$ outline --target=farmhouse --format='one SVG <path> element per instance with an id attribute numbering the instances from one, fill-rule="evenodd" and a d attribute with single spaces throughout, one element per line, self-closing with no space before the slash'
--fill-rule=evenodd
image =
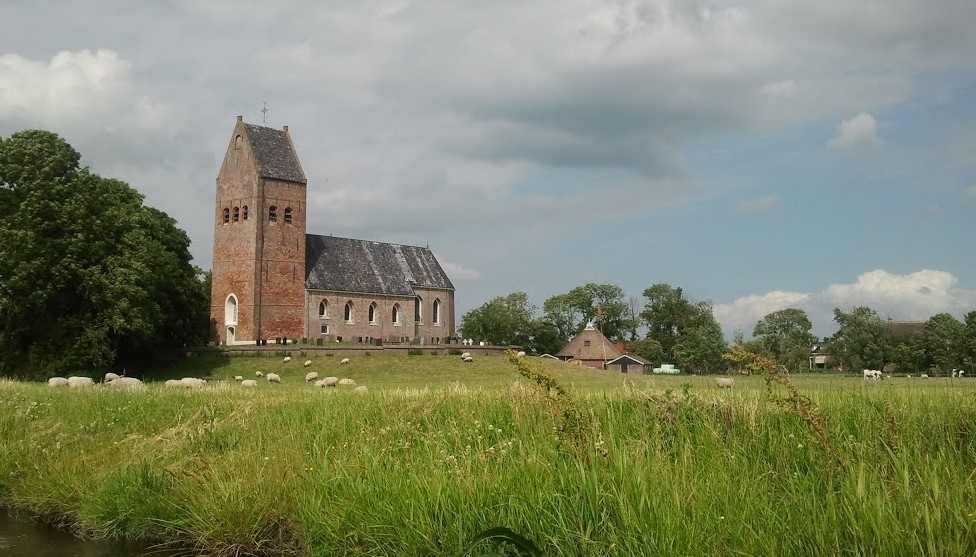
<path id="1" fill-rule="evenodd" d="M 622 355 L 613 344 L 591 322 L 578 334 L 560 351 L 556 355 L 559 359 L 577 362 L 582 365 L 599 369 L 605 369 L 607 362 L 620 357 Z"/>
<path id="2" fill-rule="evenodd" d="M 254 344 L 272 340 L 304 338 L 325 341 L 443 343 L 454 337 L 455 316 L 454 286 L 429 248 L 313 234 L 307 234 L 307 181 L 287 126 L 281 130 L 245 123 L 239 115 L 216 181 L 211 309 L 211 340 L 223 344 Z"/>

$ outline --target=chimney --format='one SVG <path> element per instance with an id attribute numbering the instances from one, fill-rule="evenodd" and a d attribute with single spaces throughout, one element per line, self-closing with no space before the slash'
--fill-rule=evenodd
<path id="1" fill-rule="evenodd" d="M 242 115 L 238 115 L 237 118 L 237 122 L 240 123 L 243 121 L 243 117 Z"/>
<path id="2" fill-rule="evenodd" d="M 288 132 L 289 128 L 288 124 L 283 126 L 283 131 L 286 132 Z"/>

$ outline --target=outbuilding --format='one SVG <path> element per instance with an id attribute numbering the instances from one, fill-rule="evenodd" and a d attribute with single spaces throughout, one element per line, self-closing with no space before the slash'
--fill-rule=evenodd
<path id="1" fill-rule="evenodd" d="M 647 372 L 651 363 L 644 359 L 633 355 L 625 354 L 615 359 L 611 360 L 606 363 L 606 369 L 609 371 L 616 371 L 622 373 L 637 373 L 642 374 Z"/>

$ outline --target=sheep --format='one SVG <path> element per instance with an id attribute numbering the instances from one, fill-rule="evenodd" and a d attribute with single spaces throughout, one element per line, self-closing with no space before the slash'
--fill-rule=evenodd
<path id="1" fill-rule="evenodd" d="M 521 358 L 522 358 L 526 356 L 526 352 L 522 351 L 518 351 L 520 352 L 517 352 L 516 357 Z"/>
<path id="2" fill-rule="evenodd" d="M 716 377 L 714 380 L 717 387 L 722 388 L 730 388 L 734 386 L 734 379 L 725 377 Z"/>
<path id="3" fill-rule="evenodd" d="M 367 387 L 362 385 L 358 386 L 354 389 L 354 392 L 361 394 L 365 394 L 367 391 Z"/>
<path id="4" fill-rule="evenodd" d="M 202 388 L 206 382 L 206 381 L 198 378 L 186 377 L 181 379 L 181 382 L 184 388 L 192 389 L 195 388 Z"/>
<path id="5" fill-rule="evenodd" d="M 348 364 L 350 363 L 350 359 L 347 357 L 348 358 L 344 358 L 340 361 L 340 365 Z"/>
<path id="6" fill-rule="evenodd" d="M 317 372 L 308 372 L 305 377 L 305 381 L 308 382 L 318 379 L 319 377 Z"/>
<path id="7" fill-rule="evenodd" d="M 136 390 L 145 387 L 142 381 L 133 377 L 119 377 L 106 383 L 109 387 L 130 390 Z"/>
<path id="8" fill-rule="evenodd" d="M 235 381 L 240 382 L 244 380 L 242 375 L 237 375 L 233 377 Z"/>
<path id="9" fill-rule="evenodd" d="M 103 382 L 108 383 L 116 379 L 119 379 L 120 377 L 119 375 L 111 372 L 109 372 L 104 375 Z"/>
<path id="10" fill-rule="evenodd" d="M 94 386 L 94 381 L 89 377 L 85 377 L 73 376 L 67 378 L 69 388 L 85 388 Z"/>
<path id="11" fill-rule="evenodd" d="M 314 387 L 317 388 L 323 388 L 325 385 L 325 380 L 321 379 L 314 381 Z"/>
<path id="12" fill-rule="evenodd" d="M 466 357 L 461 360 L 466 363 L 470 363 L 473 362 L 473 359 L 470 355 Z"/>
<path id="13" fill-rule="evenodd" d="M 260 371 L 256 371 L 255 373 L 255 377 L 259 378 L 264 376 L 264 374 Z"/>
<path id="14" fill-rule="evenodd" d="M 338 377 L 331 376 L 323 379 L 323 386 L 334 387 L 338 385 L 339 379 Z"/>
<path id="15" fill-rule="evenodd" d="M 241 383 L 241 387 L 248 388 L 258 387 L 257 386 L 257 381 L 253 380 L 243 380 Z"/>
<path id="16" fill-rule="evenodd" d="M 356 384 L 356 383 L 353 379 L 349 378 L 343 378 L 338 380 L 337 384 L 341 386 L 351 386 Z"/>
<path id="17" fill-rule="evenodd" d="M 184 388 L 184 384 L 181 380 L 171 379 L 165 381 L 164 385 L 168 388 Z"/>
<path id="18" fill-rule="evenodd" d="M 274 373 L 269 373 L 266 375 L 266 379 L 270 384 L 270 382 L 277 383 L 281 384 L 281 380 L 280 376 Z"/>
<path id="19" fill-rule="evenodd" d="M 48 387 L 65 387 L 69 384 L 67 379 L 63 377 L 53 377 L 48 380 Z"/>
<path id="20" fill-rule="evenodd" d="M 283 363 L 288 363 L 291 361 L 291 357 L 289 356 L 287 356 L 283 358 Z"/>
<path id="21" fill-rule="evenodd" d="M 303 363 L 303 367 L 307 368 L 312 366 L 312 362 L 311 360 L 307 360 Z"/>
<path id="22" fill-rule="evenodd" d="M 461 359 L 463 360 L 471 357 L 471 353 L 469 352 L 465 352 L 461 354 Z"/>
<path id="23" fill-rule="evenodd" d="M 922 374 L 921 373 L 920 378 L 927 378 L 930 377 L 926 374 Z"/>

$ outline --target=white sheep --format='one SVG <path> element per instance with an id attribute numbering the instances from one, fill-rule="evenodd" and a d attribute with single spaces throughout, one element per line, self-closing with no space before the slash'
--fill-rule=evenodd
<path id="1" fill-rule="evenodd" d="M 367 391 L 367 387 L 362 385 L 358 386 L 354 389 L 354 392 L 361 394 L 365 394 Z"/>
<path id="2" fill-rule="evenodd" d="M 259 378 L 264 376 L 264 374 L 260 371 L 256 371 L 254 376 Z"/>
<path id="3" fill-rule="evenodd" d="M 117 388 L 129 390 L 136 390 L 145 387 L 142 381 L 133 377 L 119 377 L 106 383 L 109 386 L 113 388 Z"/>
<path id="4" fill-rule="evenodd" d="M 920 378 L 927 378 L 930 377 L 926 374 L 922 374 L 921 373 Z"/>
<path id="5" fill-rule="evenodd" d="M 63 377 L 53 377 L 48 380 L 48 387 L 65 387 L 69 384 L 67 379 Z"/>
<path id="6" fill-rule="evenodd" d="M 340 382 L 338 377 L 331 376 L 323 379 L 323 386 L 334 387 Z"/>
<path id="7" fill-rule="evenodd" d="M 312 366 L 312 362 L 311 360 L 307 360 L 303 363 L 303 367 L 307 368 Z"/>
<path id="8" fill-rule="evenodd" d="M 117 374 L 110 372 L 109 372 L 104 375 L 103 382 L 107 383 L 119 378 L 121 377 Z"/>
<path id="9" fill-rule="evenodd" d="M 283 358 L 283 363 L 288 363 L 291 361 L 291 357 L 289 356 L 287 356 Z"/>
<path id="10" fill-rule="evenodd" d="M 205 380 L 197 378 L 189 377 L 185 377 L 180 380 L 183 387 L 189 389 L 202 388 L 206 382 Z"/>
<path id="11" fill-rule="evenodd" d="M 277 383 L 281 383 L 281 379 L 280 376 L 274 373 L 268 373 L 266 376 L 266 380 L 269 382 Z"/>
<path id="12" fill-rule="evenodd" d="M 258 386 L 257 381 L 253 380 L 243 380 L 241 383 L 241 387 L 249 388 L 256 387 Z"/>
<path id="13" fill-rule="evenodd" d="M 521 358 L 522 358 L 526 356 L 526 352 L 522 351 L 518 351 L 520 352 L 517 352 L 516 357 Z"/>
<path id="14" fill-rule="evenodd" d="M 181 380 L 171 379 L 165 381 L 164 385 L 168 388 L 184 388 L 184 385 Z"/>
<path id="15" fill-rule="evenodd" d="M 233 377 L 235 381 L 240 382 L 244 380 L 242 375 L 237 375 Z"/>
<path id="16" fill-rule="evenodd" d="M 348 358 L 344 358 L 340 361 L 340 365 L 348 364 L 350 363 L 350 359 L 347 357 Z"/>
<path id="17" fill-rule="evenodd" d="M 85 377 L 73 376 L 67 378 L 69 388 L 85 388 L 94 386 L 94 381 L 89 377 Z"/>
<path id="18" fill-rule="evenodd" d="M 356 383 L 353 379 L 349 378 L 343 378 L 338 380 L 337 384 L 341 386 L 351 386 L 356 384 Z"/>
<path id="19" fill-rule="evenodd" d="M 725 377 L 716 377 L 714 380 L 717 387 L 722 388 L 730 388 L 734 386 L 734 379 Z"/>
<path id="20" fill-rule="evenodd" d="M 461 358 L 462 360 L 471 357 L 471 353 L 469 352 L 465 352 L 461 354 Z"/>
<path id="21" fill-rule="evenodd" d="M 305 377 L 305 381 L 308 382 L 315 380 L 319 378 L 319 376 L 317 372 L 308 372 Z"/>
<path id="22" fill-rule="evenodd" d="M 462 361 L 466 363 L 470 363 L 473 362 L 473 358 L 469 355 L 469 356 L 463 358 Z"/>
<path id="23" fill-rule="evenodd" d="M 314 381 L 314 387 L 317 388 L 323 388 L 325 385 L 325 380 L 321 379 Z"/>

